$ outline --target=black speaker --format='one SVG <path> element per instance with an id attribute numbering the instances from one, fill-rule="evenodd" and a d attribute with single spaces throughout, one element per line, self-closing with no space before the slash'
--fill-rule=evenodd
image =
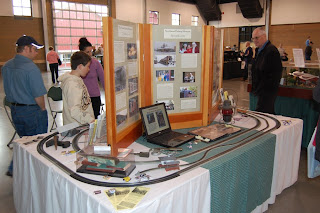
<path id="1" fill-rule="evenodd" d="M 263 14 L 263 10 L 260 4 L 259 0 L 238 0 L 238 2 L 240 9 L 242 13 L 245 18 L 261 18 Z"/>

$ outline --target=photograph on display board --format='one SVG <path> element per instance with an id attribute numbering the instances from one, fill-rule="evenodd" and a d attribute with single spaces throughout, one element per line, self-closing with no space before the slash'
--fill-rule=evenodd
<path id="1" fill-rule="evenodd" d="M 154 55 L 159 55 L 172 54 L 176 54 L 176 42 L 154 42 Z"/>
<path id="2" fill-rule="evenodd" d="M 180 98 L 186 98 L 193 97 L 197 97 L 197 87 L 195 86 L 191 86 L 187 87 L 180 87 Z"/>
<path id="3" fill-rule="evenodd" d="M 125 109 L 121 111 L 116 114 L 116 119 L 117 127 L 119 127 L 122 123 L 122 125 L 126 122 L 127 118 L 127 109 Z"/>
<path id="4" fill-rule="evenodd" d="M 139 109 L 138 100 L 138 96 L 136 96 L 134 97 L 129 99 L 129 117 L 131 117 L 138 113 Z"/>
<path id="5" fill-rule="evenodd" d="M 156 103 L 165 103 L 166 110 L 174 110 L 174 101 L 172 100 L 158 100 L 160 101 L 156 101 Z"/>
<path id="6" fill-rule="evenodd" d="M 158 110 L 157 112 L 156 110 L 156 115 L 158 122 L 159 127 L 167 126 L 166 125 L 164 117 L 162 110 Z"/>
<path id="7" fill-rule="evenodd" d="M 156 73 L 156 81 L 174 81 L 174 70 L 157 70 Z"/>
<path id="8" fill-rule="evenodd" d="M 175 67 L 176 65 L 176 55 L 155 55 L 154 58 L 154 67 Z"/>
<path id="9" fill-rule="evenodd" d="M 127 59 L 137 59 L 137 48 L 136 43 L 128 43 L 127 46 Z"/>
<path id="10" fill-rule="evenodd" d="M 195 72 L 183 72 L 183 83 L 191 83 L 195 82 Z"/>
<path id="11" fill-rule="evenodd" d="M 128 79 L 129 92 L 129 96 L 133 95 L 134 93 L 138 92 L 138 77 L 134 78 Z"/>
<path id="12" fill-rule="evenodd" d="M 179 47 L 180 47 L 179 52 L 180 53 L 200 53 L 200 42 L 180 42 Z"/>
<path id="13" fill-rule="evenodd" d="M 116 92 L 124 90 L 126 87 L 126 70 L 125 66 L 119 66 L 121 67 L 116 67 L 115 70 L 115 90 Z"/>

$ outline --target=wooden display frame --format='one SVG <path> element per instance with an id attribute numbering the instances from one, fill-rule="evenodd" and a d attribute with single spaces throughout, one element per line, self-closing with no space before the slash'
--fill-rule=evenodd
<path id="1" fill-rule="evenodd" d="M 111 145 L 112 155 L 116 157 L 118 148 L 127 147 L 142 135 L 142 124 L 141 119 L 131 124 L 127 127 L 118 132 L 117 133 L 115 98 L 115 76 L 114 72 L 115 68 L 114 61 L 114 51 L 113 18 L 109 17 L 103 17 L 103 41 L 104 55 L 103 59 L 104 63 L 105 81 L 106 112 L 107 118 L 107 142 Z M 174 129 L 205 126 L 212 122 L 215 116 L 218 112 L 218 104 L 212 105 L 212 91 L 214 55 L 214 26 L 202 26 L 202 42 L 201 46 L 203 53 L 201 60 L 201 83 L 200 106 L 200 110 L 195 112 L 186 112 L 169 114 L 169 118 L 171 126 Z M 152 79 L 153 73 L 149 71 L 153 69 L 153 60 L 151 51 L 152 43 L 152 25 L 148 24 L 138 24 L 139 55 L 139 59 L 137 62 L 139 65 L 139 107 L 142 107 L 154 104 L 153 101 L 153 83 Z M 220 76 L 220 83 L 222 80 L 222 73 Z"/>

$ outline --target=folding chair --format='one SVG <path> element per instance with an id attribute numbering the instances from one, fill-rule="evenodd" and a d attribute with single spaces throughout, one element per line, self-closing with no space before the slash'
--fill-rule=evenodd
<path id="1" fill-rule="evenodd" d="M 104 103 L 101 103 L 100 108 L 100 114 L 103 114 L 104 110 Z"/>
<path id="2" fill-rule="evenodd" d="M 3 105 L 8 118 L 13 127 L 15 131 L 11 139 L 8 143 L 7 145 L 10 149 L 11 148 L 10 146 L 16 135 L 17 134 L 15 126 L 12 119 L 11 114 L 8 110 L 12 111 L 10 109 L 11 103 L 6 100 L 6 97 L 4 97 L 3 101 Z"/>
<path id="3" fill-rule="evenodd" d="M 53 86 L 48 90 L 47 97 L 48 103 L 51 114 L 53 118 L 53 121 L 50 131 L 57 128 L 56 118 L 58 113 L 62 113 L 62 89 L 58 86 Z"/>

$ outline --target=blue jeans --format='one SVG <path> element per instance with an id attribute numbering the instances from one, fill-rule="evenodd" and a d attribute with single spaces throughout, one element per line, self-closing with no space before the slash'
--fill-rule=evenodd
<path id="1" fill-rule="evenodd" d="M 40 107 L 37 105 L 33 106 L 11 106 L 11 113 L 12 119 L 15 125 L 16 129 L 17 132 L 20 137 L 25 136 L 30 136 L 45 133 L 47 133 L 48 125 L 48 119 L 47 110 L 42 111 Z M 13 161 L 11 161 L 9 168 L 8 166 L 8 171 L 12 172 L 13 170 Z"/>
<path id="2" fill-rule="evenodd" d="M 47 110 L 42 111 L 38 105 L 34 105 L 36 106 L 11 106 L 11 111 L 12 119 L 15 125 L 16 129 L 17 132 L 20 137 L 25 136 L 30 136 L 45 133 L 47 133 L 48 123 L 48 119 Z"/>

